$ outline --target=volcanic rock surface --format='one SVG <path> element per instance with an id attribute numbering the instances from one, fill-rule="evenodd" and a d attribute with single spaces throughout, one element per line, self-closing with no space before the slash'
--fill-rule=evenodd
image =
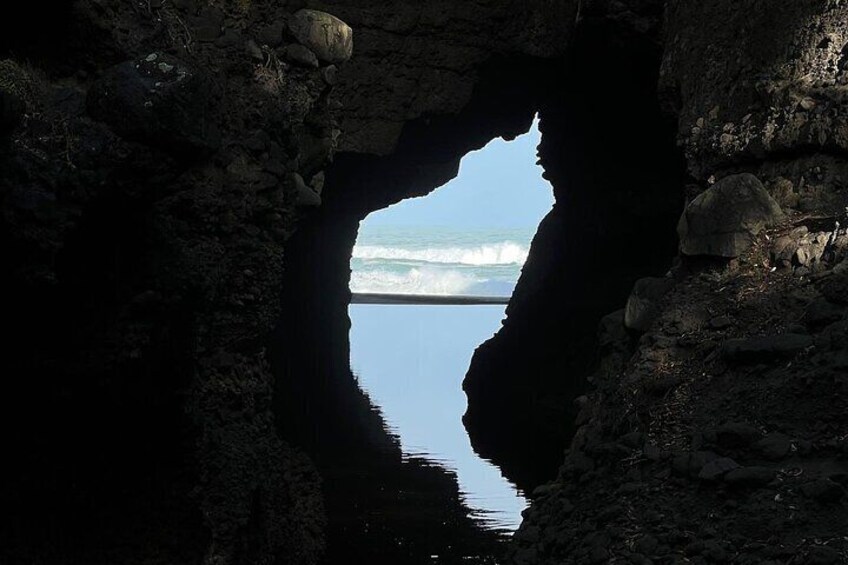
<path id="1" fill-rule="evenodd" d="M 848 563 L 848 417 L 848 237 L 847 6 L 837 0 L 622 0 L 352 1 L 77 0 L 20 4 L 18 16 L 4 18 L 0 42 L 0 244 L 3 254 L 4 393 L 0 398 L 4 453 L 0 501 L 9 520 L 0 531 L 0 561 L 7 563 L 204 563 L 208 565 L 339 562 L 444 563 L 758 562 Z M 349 366 L 349 263 L 359 221 L 373 211 L 434 190 L 457 174 L 460 157 L 499 136 L 510 138 L 525 132 L 538 112 L 543 136 L 538 155 L 557 202 L 541 224 L 500 332 L 477 350 L 464 385 L 470 404 L 464 420 L 475 448 L 534 498 L 504 558 L 501 540 L 469 519 L 453 477 L 423 461 L 405 463 L 376 410 L 358 389 Z"/>

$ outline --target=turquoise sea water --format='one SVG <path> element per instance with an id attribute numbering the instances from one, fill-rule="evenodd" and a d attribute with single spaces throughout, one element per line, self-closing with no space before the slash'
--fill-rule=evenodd
<path id="1" fill-rule="evenodd" d="M 353 255 L 351 288 L 352 292 L 400 294 L 509 296 L 518 278 L 522 266 L 526 260 L 533 229 L 466 229 L 407 227 L 372 227 L 360 233 Z"/>
<path id="2" fill-rule="evenodd" d="M 464 498 L 476 515 L 495 528 L 511 531 L 518 527 L 526 501 L 495 466 L 475 455 L 461 420 L 467 401 L 461 386 L 475 349 L 500 329 L 505 306 L 351 305 L 351 364 L 362 388 L 382 410 L 391 432 L 398 436 L 406 457 L 425 457 L 456 473 Z M 441 295 L 510 296 L 526 260 L 533 229 L 467 229 L 367 226 L 360 233 L 352 258 L 351 291 L 366 293 Z"/>

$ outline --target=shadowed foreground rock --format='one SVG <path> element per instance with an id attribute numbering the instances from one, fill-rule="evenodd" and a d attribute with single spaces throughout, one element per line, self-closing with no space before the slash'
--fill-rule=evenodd
<path id="1" fill-rule="evenodd" d="M 775 225 L 784 217 L 780 207 L 771 197 L 757 178 L 749 174 L 726 177 L 696 197 L 686 208 L 678 225 L 681 253 L 690 256 L 710 256 L 731 258 L 738 257 L 750 246 L 754 239 L 765 227 Z"/>
<path id="2" fill-rule="evenodd" d="M 464 385 L 470 403 L 464 420 L 477 453 L 494 461 L 534 499 L 505 559 L 520 564 L 631 562 L 846 563 L 848 456 L 848 141 L 845 106 L 848 7 L 844 2 L 651 0 L 597 1 L 496 0 L 480 2 L 250 0 L 241 2 L 80 0 L 21 3 L 0 32 L 0 243 L 3 265 L 4 390 L 0 402 L 4 464 L 0 484 L 0 563 L 149 564 L 504 563 L 502 538 L 470 519 L 453 475 L 423 460 L 407 461 L 349 371 L 349 262 L 359 222 L 373 211 L 430 192 L 458 174 L 460 158 L 497 137 L 513 138 L 541 116 L 540 160 L 557 202 L 539 229 L 501 331 L 476 351 Z"/>

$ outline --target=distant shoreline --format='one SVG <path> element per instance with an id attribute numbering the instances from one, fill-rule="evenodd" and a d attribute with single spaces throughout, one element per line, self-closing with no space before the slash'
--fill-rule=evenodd
<path id="1" fill-rule="evenodd" d="M 351 304 L 390 305 L 508 305 L 510 297 L 464 296 L 426 295 L 399 294 L 352 293 Z"/>

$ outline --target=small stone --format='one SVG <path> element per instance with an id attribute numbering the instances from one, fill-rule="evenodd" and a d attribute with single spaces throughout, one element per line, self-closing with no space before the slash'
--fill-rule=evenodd
<path id="1" fill-rule="evenodd" d="M 333 64 L 343 63 L 351 57 L 353 50 L 353 31 L 346 23 L 332 15 L 321 11 L 306 9 L 301 9 L 289 20 L 289 29 L 298 42 L 307 47 L 322 61 Z"/>
<path id="2" fill-rule="evenodd" d="M 725 475 L 724 480 L 728 484 L 740 487 L 751 487 L 755 488 L 767 485 L 773 481 L 776 475 L 776 470 L 766 467 L 755 467 L 743 467 L 730 471 Z"/>
<path id="3" fill-rule="evenodd" d="M 739 468 L 739 465 L 733 459 L 727 458 L 718 458 L 705 464 L 698 475 L 699 479 L 709 482 L 715 482 L 720 480 L 724 475 L 733 470 Z"/>
<path id="4" fill-rule="evenodd" d="M 337 81 L 338 69 L 335 65 L 329 65 L 323 70 L 322 75 L 324 80 L 327 85 L 331 86 L 335 85 Z"/>
<path id="5" fill-rule="evenodd" d="M 220 48 L 228 48 L 233 47 L 239 44 L 241 40 L 241 35 L 237 30 L 231 29 L 227 29 L 219 38 L 215 40 L 215 45 Z"/>
<path id="6" fill-rule="evenodd" d="M 252 59 L 259 61 L 264 60 L 265 56 L 262 50 L 256 43 L 256 42 L 251 39 L 246 42 L 245 47 L 248 53 Z"/>
<path id="7" fill-rule="evenodd" d="M 636 282 L 626 305 L 624 323 L 627 328 L 638 331 L 646 331 L 659 314 L 659 303 L 662 299 L 674 286 L 674 280 L 667 278 L 643 278 Z"/>
<path id="8" fill-rule="evenodd" d="M 756 443 L 755 447 L 760 454 L 766 459 L 773 461 L 778 461 L 783 459 L 791 453 L 791 441 L 789 437 L 779 433 L 772 433 Z"/>
<path id="9" fill-rule="evenodd" d="M 718 458 L 716 454 L 710 451 L 697 451 L 692 453 L 689 462 L 689 469 L 688 473 L 690 477 L 697 478 L 706 464 Z"/>
<path id="10" fill-rule="evenodd" d="M 316 193 L 320 196 L 322 195 L 326 180 L 326 174 L 322 171 L 315 174 L 311 180 L 310 185 Z"/>
<path id="11" fill-rule="evenodd" d="M 287 60 L 304 67 L 316 69 L 320 66 L 317 56 L 308 48 L 299 44 L 291 44 L 285 48 L 285 56 Z"/>
<path id="12" fill-rule="evenodd" d="M 840 485 L 829 479 L 819 479 L 806 483 L 801 486 L 802 493 L 808 498 L 814 499 L 823 503 L 838 503 L 845 495 L 845 491 Z"/>
<path id="13" fill-rule="evenodd" d="M 810 550 L 806 561 L 804 562 L 808 565 L 830 565 L 838 563 L 841 559 L 841 555 L 840 552 L 830 547 L 824 546 L 815 546 Z"/>
<path id="14" fill-rule="evenodd" d="M 314 190 L 307 186 L 300 174 L 296 173 L 292 173 L 290 180 L 294 185 L 296 192 L 296 203 L 298 206 L 311 207 L 320 206 L 322 202 L 321 196 L 317 194 Z"/>
<path id="15" fill-rule="evenodd" d="M 818 298 L 810 303 L 807 307 L 804 316 L 804 321 L 810 328 L 820 328 L 842 319 L 846 313 L 846 309 L 829 301 L 824 298 Z"/>

